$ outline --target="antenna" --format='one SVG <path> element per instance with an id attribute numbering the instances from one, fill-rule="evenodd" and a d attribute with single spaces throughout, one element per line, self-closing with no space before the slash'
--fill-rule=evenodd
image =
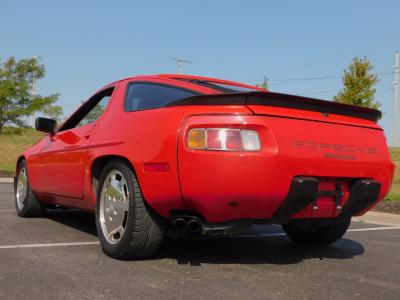
<path id="1" fill-rule="evenodd" d="M 175 61 L 178 67 L 178 70 L 179 74 L 183 74 L 183 64 L 186 63 L 191 63 L 193 62 L 180 58 L 170 58 Z"/>

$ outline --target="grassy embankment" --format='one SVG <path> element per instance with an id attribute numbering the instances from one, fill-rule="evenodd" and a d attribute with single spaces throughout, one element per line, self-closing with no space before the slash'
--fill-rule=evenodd
<path id="1" fill-rule="evenodd" d="M 19 155 L 27 148 L 31 145 L 37 142 L 44 135 L 37 131 L 30 128 L 23 129 L 11 128 L 4 128 L 1 136 L 0 134 L 0 175 L 11 174 L 14 172 L 15 166 L 16 161 Z"/>
<path id="2" fill-rule="evenodd" d="M 43 135 L 43 134 L 34 130 L 29 128 L 21 130 L 20 134 L 16 134 L 15 129 L 11 128 L 5 128 L 2 135 L 0 135 L 0 175 L 10 174 L 14 171 L 16 159 L 24 149 L 37 142 Z M 395 176 L 391 191 L 386 200 L 400 201 L 400 148 L 391 148 L 390 150 L 392 159 L 397 167 Z"/>

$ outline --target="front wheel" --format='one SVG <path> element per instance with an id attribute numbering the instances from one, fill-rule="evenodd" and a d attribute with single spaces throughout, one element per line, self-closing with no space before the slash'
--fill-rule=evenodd
<path id="1" fill-rule="evenodd" d="M 21 217 L 40 217 L 46 214 L 46 205 L 38 200 L 34 194 L 30 186 L 27 167 L 26 162 L 22 161 L 18 166 L 17 173 L 17 177 L 14 185 L 15 201 L 15 206 L 17 214 Z"/>
<path id="2" fill-rule="evenodd" d="M 290 239 L 299 244 L 313 246 L 326 246 L 335 242 L 342 238 L 342 237 L 346 232 L 351 222 L 351 218 L 345 218 L 338 220 L 331 224 L 326 224 L 318 223 L 313 220 L 305 220 L 293 221 L 287 224 L 283 224 L 282 227 L 283 229 Z"/>
<path id="3" fill-rule="evenodd" d="M 137 180 L 131 168 L 124 162 L 118 160 L 114 160 L 107 164 L 102 173 L 97 193 L 96 225 L 98 234 L 103 251 L 108 255 L 114 258 L 143 258 L 153 255 L 158 249 L 162 242 L 164 234 L 164 222 L 159 216 L 148 207 L 144 200 Z"/>

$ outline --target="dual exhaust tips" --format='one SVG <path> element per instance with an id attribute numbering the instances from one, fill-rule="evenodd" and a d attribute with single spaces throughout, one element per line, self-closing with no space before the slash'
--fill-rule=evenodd
<path id="1" fill-rule="evenodd" d="M 176 231 L 181 232 L 187 232 L 187 231 L 193 234 L 202 232 L 203 227 L 202 223 L 198 218 L 194 217 L 185 218 L 181 217 L 178 217 L 172 220 L 172 226 Z"/>

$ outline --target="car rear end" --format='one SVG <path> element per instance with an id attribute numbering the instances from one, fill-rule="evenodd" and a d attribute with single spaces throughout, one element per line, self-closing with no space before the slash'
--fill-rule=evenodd
<path id="1" fill-rule="evenodd" d="M 278 223 L 293 219 L 329 219 L 362 214 L 372 206 L 385 197 L 390 188 L 394 170 L 389 154 L 384 133 L 376 122 L 380 115 L 378 111 L 337 104 L 325 101 L 280 94 L 255 92 L 234 94 L 201 96 L 172 103 L 171 106 L 178 105 L 203 106 L 208 105 L 237 105 L 241 103 L 248 108 L 249 114 L 226 115 L 222 114 L 200 114 L 187 117 L 181 127 L 178 143 L 178 165 L 181 193 L 188 208 L 210 223 L 215 223 L 242 220 L 267 220 Z"/>

